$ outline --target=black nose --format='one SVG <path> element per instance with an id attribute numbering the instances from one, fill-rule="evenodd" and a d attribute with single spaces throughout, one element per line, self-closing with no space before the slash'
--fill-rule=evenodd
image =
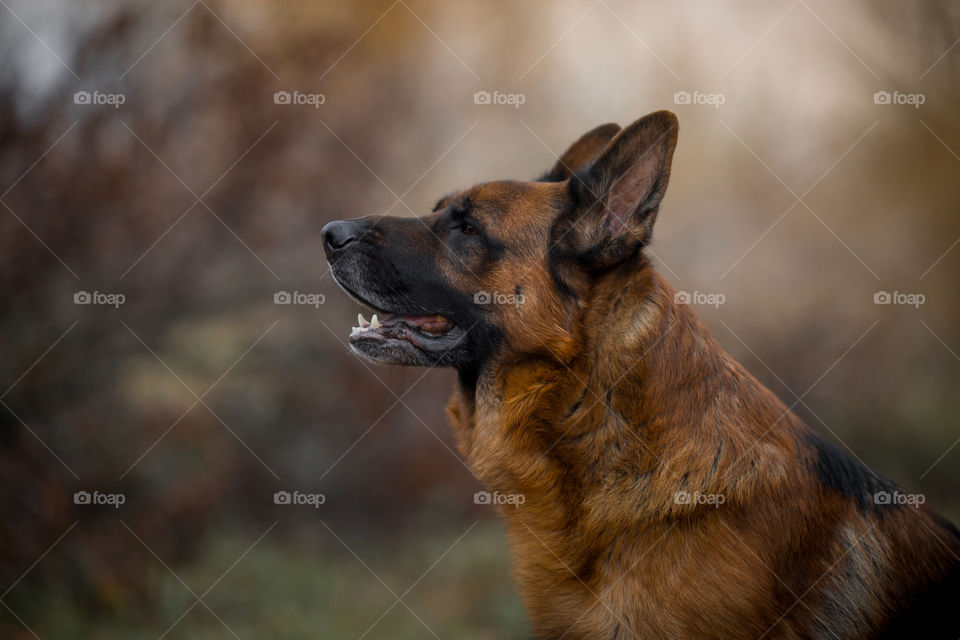
<path id="1" fill-rule="evenodd" d="M 342 249 L 357 238 L 356 227 L 351 221 L 334 221 L 324 226 L 321 233 L 325 251 L 328 259 L 330 259 L 336 251 Z"/>

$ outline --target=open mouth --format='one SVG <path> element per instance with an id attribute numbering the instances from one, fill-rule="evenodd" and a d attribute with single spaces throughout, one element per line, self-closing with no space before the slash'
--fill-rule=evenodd
<path id="1" fill-rule="evenodd" d="M 386 301 L 382 294 L 365 292 L 363 296 L 340 278 L 339 269 L 334 268 L 333 275 L 338 284 L 354 299 L 366 307 L 374 314 L 368 322 L 362 313 L 357 316 L 357 326 L 353 327 L 349 335 L 349 344 L 352 351 L 369 360 L 383 364 L 422 366 L 455 366 L 465 358 L 465 342 L 467 338 L 467 328 L 451 319 L 450 315 L 441 315 L 437 312 L 428 313 L 433 305 L 424 302 L 405 312 L 398 303 Z"/>
<path id="2" fill-rule="evenodd" d="M 412 315 L 386 314 L 382 320 L 375 313 L 368 322 L 362 314 L 358 314 L 358 326 L 353 327 L 349 338 L 352 345 L 365 341 L 405 341 L 424 349 L 429 342 L 446 337 L 456 328 L 455 323 L 442 315 Z"/>

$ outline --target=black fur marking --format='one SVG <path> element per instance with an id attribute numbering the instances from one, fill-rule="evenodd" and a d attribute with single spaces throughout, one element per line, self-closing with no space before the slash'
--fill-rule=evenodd
<path id="1" fill-rule="evenodd" d="M 563 277 L 560 266 L 565 262 L 575 261 L 575 254 L 569 246 L 570 239 L 569 235 L 572 231 L 572 216 L 577 214 L 578 209 L 573 202 L 572 193 L 572 183 L 576 179 L 576 175 L 571 179 L 570 191 L 571 197 L 554 223 L 550 233 L 547 259 L 549 271 L 558 291 L 563 297 L 576 300 L 578 296 L 576 292 Z"/>
<path id="2" fill-rule="evenodd" d="M 450 205 L 450 214 L 453 219 L 459 221 L 463 221 L 469 214 L 473 207 L 473 205 L 469 197 L 463 197 L 460 201 Z"/>
<path id="3" fill-rule="evenodd" d="M 593 205 L 599 197 L 589 189 L 589 182 L 592 165 L 588 165 L 579 169 L 572 174 L 569 180 L 569 193 L 574 209 L 581 208 Z"/>
<path id="4" fill-rule="evenodd" d="M 723 447 L 723 441 L 721 440 L 717 448 L 711 467 L 709 477 L 714 478 L 719 467 L 720 460 L 722 455 Z"/>
<path id="5" fill-rule="evenodd" d="M 919 638 L 941 640 L 955 640 L 960 637 L 960 618 L 956 614 L 956 607 L 960 599 L 960 562 L 955 562 L 950 558 L 950 565 L 939 580 L 920 591 L 909 595 L 906 602 L 901 602 L 881 632 L 877 636 L 878 640 L 898 640 L 904 638 Z"/>
<path id="6" fill-rule="evenodd" d="M 556 286 L 559 293 L 564 297 L 576 299 L 577 295 L 573 288 L 565 281 L 560 271 L 559 266 L 567 252 L 560 250 L 559 246 L 553 245 L 548 252 L 548 265 L 550 274 Z"/>
<path id="7" fill-rule="evenodd" d="M 581 407 L 583 399 L 586 394 L 586 389 L 583 392 L 573 405 L 568 409 L 563 418 L 565 420 L 570 417 Z"/>
<path id="8" fill-rule="evenodd" d="M 534 182 L 544 182 L 548 183 L 555 182 L 559 182 L 564 181 L 562 177 L 557 174 L 556 167 L 542 174 L 538 177 L 534 179 Z"/>
<path id="9" fill-rule="evenodd" d="M 861 510 L 868 509 L 878 514 L 891 507 L 875 503 L 874 494 L 883 491 L 890 493 L 899 490 L 899 486 L 887 478 L 876 473 L 834 445 L 815 434 L 810 433 L 806 439 L 808 445 L 812 447 L 816 455 L 812 469 L 821 484 L 826 488 L 854 500 Z"/>
<path id="10" fill-rule="evenodd" d="M 485 322 L 479 322 L 468 330 L 468 334 L 466 342 L 466 351 L 469 357 L 466 362 L 457 366 L 460 389 L 469 396 L 475 394 L 479 376 L 490 360 L 498 351 L 505 338 L 500 328 Z"/>
<path id="11" fill-rule="evenodd" d="M 477 384 L 479 376 L 479 368 L 474 365 L 461 367 L 457 371 L 458 377 L 458 381 L 461 392 L 468 396 L 473 397 L 475 396 Z"/>

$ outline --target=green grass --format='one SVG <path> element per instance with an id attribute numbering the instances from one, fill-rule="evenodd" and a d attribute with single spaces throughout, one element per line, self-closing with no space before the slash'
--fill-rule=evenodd
<path id="1" fill-rule="evenodd" d="M 90 618 L 79 597 L 66 593 L 49 594 L 25 619 L 42 639 L 83 638 L 102 640 L 156 640 L 166 632 L 165 639 L 197 639 L 264 638 L 287 640 L 310 638 L 418 640 L 436 635 L 444 640 L 460 638 L 491 640 L 528 636 L 523 610 L 511 583 L 502 526 L 497 522 L 481 521 L 457 543 L 467 527 L 398 537 L 388 532 L 363 540 L 346 529 L 335 532 L 358 558 L 323 528 L 306 539 L 291 542 L 272 532 L 235 565 L 203 598 L 213 613 L 198 603 L 181 619 L 181 615 L 195 602 L 187 588 L 153 559 L 149 572 L 149 607 Z M 247 550 L 258 534 L 212 536 L 201 555 L 191 563 L 171 568 L 200 596 Z M 404 599 L 399 604 L 391 591 Z"/>

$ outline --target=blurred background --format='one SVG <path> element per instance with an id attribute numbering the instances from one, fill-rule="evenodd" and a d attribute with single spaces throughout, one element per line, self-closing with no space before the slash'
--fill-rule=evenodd
<path id="1" fill-rule="evenodd" d="M 539 176 L 578 135 L 604 121 L 630 122 L 661 107 L 677 112 L 682 132 L 653 250 L 663 274 L 698 305 L 719 341 L 817 430 L 960 521 L 960 306 L 958 302 L 960 169 L 960 6 L 946 2 L 779 0 L 774 2 L 492 1 L 453 4 L 427 0 L 337 2 L 3 0 L 0 4 L 0 454 L 0 636 L 7 638 L 521 638 L 528 629 L 511 581 L 503 531 L 490 506 L 473 504 L 479 485 L 458 456 L 443 410 L 455 379 L 451 372 L 370 367 L 349 354 L 344 343 L 359 309 L 331 282 L 318 235 L 329 220 L 375 213 L 422 215 L 442 193 L 480 180 Z"/>

